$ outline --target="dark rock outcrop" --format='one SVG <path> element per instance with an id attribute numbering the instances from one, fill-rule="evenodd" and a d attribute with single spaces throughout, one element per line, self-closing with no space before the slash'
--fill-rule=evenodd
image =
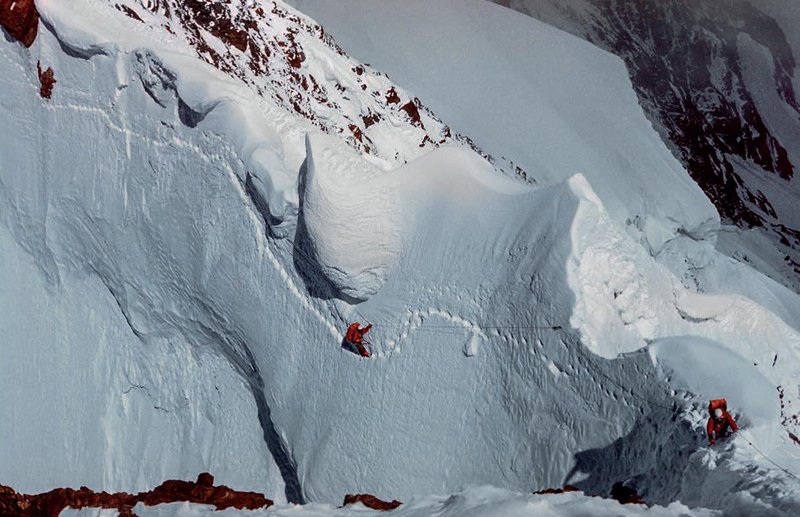
<path id="1" fill-rule="evenodd" d="M 385 511 L 392 510 L 400 506 L 402 503 L 396 500 L 390 502 L 384 501 L 370 494 L 347 494 L 344 499 L 343 506 L 345 506 L 361 502 L 365 506 L 372 509 Z"/>
<path id="2" fill-rule="evenodd" d="M 570 485 L 566 485 L 562 488 L 549 488 L 534 492 L 535 494 L 540 495 L 557 494 L 573 492 L 580 492 L 580 489 L 574 486 Z"/>
<path id="3" fill-rule="evenodd" d="M 58 488 L 42 494 L 34 495 L 19 494 L 11 488 L 0 485 L 0 515 L 10 517 L 57 517 L 65 508 L 70 507 L 76 509 L 91 508 L 117 509 L 121 517 L 127 517 L 135 515 L 131 509 L 139 503 L 150 506 L 166 503 L 187 502 L 214 506 L 218 511 L 229 508 L 253 510 L 270 506 L 274 503 L 261 494 L 253 492 L 240 492 L 223 485 L 214 486 L 214 477 L 208 473 L 201 473 L 195 482 L 176 480 L 169 480 L 150 491 L 136 494 L 96 492 L 84 486 L 77 490 L 69 488 Z"/>
<path id="4" fill-rule="evenodd" d="M 0 0 L 0 25 L 15 39 L 21 43 L 26 47 L 30 47 L 35 40 L 38 29 L 39 14 L 36 8 L 34 0 Z"/>
<path id="5" fill-rule="evenodd" d="M 621 504 L 646 504 L 641 498 L 635 489 L 626 485 L 621 482 L 617 482 L 612 486 L 610 494 L 611 498 L 617 501 Z"/>

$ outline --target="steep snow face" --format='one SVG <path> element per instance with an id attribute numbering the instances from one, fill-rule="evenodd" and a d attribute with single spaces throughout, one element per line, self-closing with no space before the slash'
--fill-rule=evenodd
<path id="1" fill-rule="evenodd" d="M 312 385 L 303 373 L 295 396 L 327 414 L 325 427 L 301 426 L 294 407 L 290 435 L 301 479 L 312 500 L 327 500 L 354 485 L 346 473 L 357 468 L 360 488 L 404 497 L 433 490 L 448 490 L 465 483 L 499 483 L 519 487 L 560 485 L 573 462 L 565 444 L 599 443 L 599 436 L 619 433 L 616 423 L 633 417 L 634 408 L 603 397 L 592 377 L 574 373 L 583 360 L 592 363 L 571 334 L 548 328 L 568 316 L 571 298 L 562 274 L 553 273 L 569 257 L 569 225 L 582 198 L 571 183 L 536 191 L 495 174 L 490 165 L 469 151 L 446 147 L 362 185 L 381 202 L 347 214 L 351 225 L 382 240 L 377 231 L 397 213 L 407 214 L 397 228 L 397 253 L 390 264 L 374 262 L 373 266 L 388 266 L 382 287 L 357 308 L 340 307 L 352 319 L 375 322 L 372 361 L 359 361 L 351 354 L 318 353 L 304 359 L 307 369 L 316 373 Z M 347 150 L 310 138 L 306 193 L 310 197 L 340 174 L 340 165 L 354 160 Z M 336 204 L 333 199 L 326 204 L 303 205 L 303 217 L 315 225 L 339 226 L 339 219 L 324 217 Z M 330 264 L 302 261 L 305 277 L 319 279 Z M 353 253 L 364 258 L 373 257 L 370 250 L 360 252 L 342 238 L 333 257 Z M 576 413 L 587 424 L 574 427 L 564 425 Z M 564 405 L 547 402 L 555 389 Z M 316 386 L 337 386 L 337 390 L 318 393 Z M 332 228 L 317 231 L 322 236 L 337 231 Z M 457 435 L 455 442 L 440 438 Z M 536 413 L 536 425 L 528 418 Z"/>
<path id="2" fill-rule="evenodd" d="M 152 486 L 163 480 L 159 436 L 140 424 L 168 418 L 159 407 L 174 410 L 168 428 L 186 448 L 164 454 L 165 465 L 210 469 L 224 462 L 209 451 L 236 451 L 224 460 L 231 484 L 260 483 L 269 497 L 339 503 L 344 492 L 367 491 L 386 498 L 453 492 L 465 485 L 494 484 L 522 491 L 576 483 L 592 494 L 606 494 L 613 481 L 633 479 L 646 499 L 666 504 L 686 496 L 699 505 L 707 496 L 690 490 L 735 479 L 734 496 L 713 504 L 759 505 L 797 513 L 798 500 L 788 480 L 747 454 L 746 443 L 733 441 L 723 470 L 700 450 L 702 410 L 692 393 L 677 394 L 647 353 L 624 354 L 659 336 L 704 335 L 757 360 L 760 373 L 772 384 L 796 380 L 798 297 L 739 265 L 726 265 L 708 242 L 669 237 L 679 225 L 696 231 L 707 221 L 705 209 L 689 214 L 698 225 L 678 224 L 654 203 L 643 224 L 651 244 L 660 242 L 660 263 L 619 216 L 621 201 L 611 188 L 594 191 L 586 172 L 538 189 L 496 171 L 492 164 L 457 141 L 401 160 L 369 153 L 335 131 L 324 131 L 305 115 L 198 57 L 197 42 L 147 24 L 95 0 L 40 3 L 42 30 L 30 50 L 9 41 L 0 46 L 0 82 L 11 94 L 0 103 L 1 243 L 21 265 L 11 271 L 39 271 L 36 283 L 4 273 L 1 284 L 14 294 L 34 289 L 56 309 L 33 320 L 63 336 L 65 363 L 83 374 L 85 338 L 103 354 L 132 358 L 125 373 L 97 359 L 98 370 L 74 395 L 105 409 L 104 416 L 82 409 L 87 425 L 108 422 L 108 435 L 87 434 L 87 448 L 50 448 L 48 461 L 91 465 L 81 475 L 101 489 L 134 482 Z M 342 332 L 352 320 L 373 322 L 371 359 L 362 359 L 341 347 Z M 38 392 L 35 362 L 20 360 L 0 380 L 20 400 Z M 779 421 L 765 422 L 752 442 L 771 453 L 793 445 Z M 0 324 L 22 338 L 8 346 L 20 358 L 33 339 L 14 310 L 0 311 Z M 129 458 L 127 444 L 105 438 L 136 435 L 144 444 L 133 482 L 112 459 Z M 614 296 L 620 276 L 602 265 L 603 256 L 640 276 L 632 295 Z M 640 299 L 659 308 L 647 324 L 632 325 L 622 316 Z M 58 81 L 49 100 L 40 98 L 36 62 L 52 68 Z M 8 482 L 31 480 L 30 459 L 11 455 Z M 418 141 L 400 122 L 383 126 L 388 143 Z M 92 478 L 91 456 L 101 446 L 108 452 L 102 479 Z M 677 174 L 673 192 L 666 182 L 657 196 L 680 198 L 689 185 Z M 730 297 L 711 315 L 699 289 Z M 0 428 L 2 444 L 22 441 L 14 425 Z M 94 316 L 109 324 L 78 333 L 73 322 L 92 322 Z M 796 407 L 797 396 L 787 387 L 780 416 Z M 42 337 L 36 356 L 46 358 L 51 335 Z M 777 352 L 782 360 L 770 371 L 763 355 Z M 774 478 L 774 491 L 757 491 L 765 476 Z M 345 58 L 333 68 L 344 75 L 355 63 Z M 151 391 L 125 389 L 142 377 Z M 647 136 L 639 153 L 645 156 L 655 140 Z M 697 482 L 685 487 L 680 478 L 688 471 Z M 760 347 L 755 334 L 769 336 L 769 348 Z M 604 311 L 611 299 L 619 299 L 618 311 Z M 440 503 L 458 510 L 458 496 Z M 133 392 L 143 399 L 129 412 Z M 5 397 L 0 413 L 12 413 Z M 111 343 L 127 350 L 112 354 Z M 603 146 L 590 138 L 581 145 Z"/>
<path id="3" fill-rule="evenodd" d="M 680 500 L 691 506 L 706 505 L 722 509 L 725 515 L 790 515 L 796 512 L 796 502 L 800 489 L 797 476 L 797 444 L 785 440 L 782 429 L 773 422 L 785 420 L 782 415 L 778 419 L 778 406 L 766 402 L 774 398 L 774 386 L 762 373 L 764 368 L 739 356 L 719 343 L 707 339 L 689 336 L 680 336 L 655 341 L 648 349 L 652 359 L 672 386 L 681 394 L 696 394 L 698 407 L 710 399 L 725 395 L 741 430 L 734 438 L 727 439 L 713 448 L 699 450 L 691 455 L 684 473 Z M 755 467 L 758 463 L 782 469 L 792 482 L 788 483 L 765 470 Z M 739 489 L 743 479 L 759 480 L 747 497 Z M 697 426 L 703 425 L 708 415 L 700 413 L 695 415 Z M 714 468 L 716 476 L 707 476 L 708 467 Z M 781 404 L 780 413 L 785 412 Z"/>
<path id="4" fill-rule="evenodd" d="M 649 118 L 720 212 L 725 222 L 735 224 L 744 231 L 729 231 L 722 235 L 721 246 L 732 257 L 749 262 L 770 276 L 800 293 L 800 230 L 798 209 L 800 190 L 796 172 L 800 159 L 800 107 L 797 59 L 799 48 L 795 28 L 800 21 L 800 13 L 793 2 L 729 0 L 688 2 L 571 0 L 567 1 L 512 0 L 503 4 L 580 36 L 624 58 L 641 103 Z"/>
<path id="5" fill-rule="evenodd" d="M 93 40 L 91 53 L 104 51 L 114 38 L 113 29 L 93 28 L 91 22 L 105 23 L 105 15 L 97 15 L 108 4 L 129 17 L 126 30 L 130 37 L 125 45 L 129 51 L 138 43 L 172 48 L 173 53 L 158 58 L 170 64 L 194 56 L 217 68 L 226 77 L 248 85 L 247 91 L 268 100 L 281 113 L 268 115 L 270 123 L 259 113 L 246 112 L 232 113 L 239 126 L 226 128 L 243 152 L 250 187 L 261 199 L 260 208 L 274 231 L 280 231 L 280 223 L 297 215 L 297 171 L 304 157 L 301 132 L 287 122 L 286 110 L 296 115 L 301 124 L 340 137 L 382 169 L 392 168 L 454 139 L 474 147 L 468 139 L 454 134 L 415 98 L 389 81 L 385 75 L 346 56 L 316 23 L 282 3 L 270 3 L 270 10 L 244 2 L 193 2 L 128 0 L 114 3 L 94 0 L 79 3 L 69 8 L 84 18 L 70 33 L 60 27 L 60 37 L 66 41 L 77 38 Z M 167 103 L 171 91 L 163 83 L 192 83 L 192 88 L 183 88 L 179 113 L 181 122 L 194 128 L 208 113 L 239 109 L 230 101 L 241 95 L 228 87 L 216 92 L 213 104 L 203 104 L 194 89 L 205 92 L 209 86 L 199 84 L 197 77 L 162 77 L 160 61 L 154 62 L 145 51 L 140 59 L 144 83 L 149 95 L 158 103 Z M 46 3 L 46 10 L 55 14 L 65 9 L 62 3 Z M 275 136 L 276 131 L 296 145 L 287 145 Z M 118 27 L 123 23 L 114 19 L 111 26 Z"/>
<path id="6" fill-rule="evenodd" d="M 84 321 L 83 313 L 98 304 L 116 309 L 134 337 L 148 351 L 165 340 L 225 358 L 245 382 L 238 386 L 254 401 L 237 403 L 227 394 L 222 403 L 246 420 L 250 428 L 217 434 L 231 441 L 224 447 L 204 437 L 216 429 L 188 419 L 178 420 L 173 434 L 189 435 L 218 450 L 253 458 L 251 469 L 236 470 L 248 483 L 229 476 L 194 443 L 170 456 L 122 441 L 107 445 L 109 458 L 144 456 L 139 470 L 102 469 L 103 479 L 73 469 L 76 479 L 43 481 L 51 486 L 84 483 L 113 489 L 135 477 L 137 483 L 154 484 L 165 478 L 191 476 L 192 472 L 169 473 L 150 462 L 214 470 L 223 481 L 242 487 L 264 484 L 279 499 L 284 484 L 287 499 L 301 501 L 304 493 L 339 499 L 342 482 L 353 477 L 358 465 L 341 465 L 338 453 L 325 458 L 325 466 L 309 461 L 301 466 L 324 479 L 335 476 L 341 483 L 319 488 L 310 481 L 301 486 L 291 454 L 311 421 L 316 444 L 306 449 L 313 458 L 316 447 L 333 452 L 339 444 L 326 439 L 325 415 L 345 408 L 370 413 L 352 393 L 317 412 L 320 381 L 308 382 L 307 375 L 317 376 L 322 364 L 305 364 L 306 353 L 329 360 L 331 353 L 358 374 L 362 366 L 337 352 L 344 322 L 338 305 L 316 289 L 314 268 L 302 263 L 303 249 L 294 243 L 294 214 L 298 210 L 297 175 L 305 158 L 304 133 L 318 131 L 310 121 L 197 60 L 195 48 L 98 3 L 87 2 L 40 4 L 46 26 L 30 51 L 9 42 L 3 48 L 3 78 L 8 94 L 4 102 L 2 162 L 2 219 L 15 246 L 25 249 L 50 286 L 74 277 L 94 279 L 109 290 L 58 297 L 57 302 L 69 309 L 77 297 L 84 304 L 51 322 L 54 332 L 65 333 L 67 350 L 82 346 L 82 339 L 64 331 L 65 321 Z M 125 425 L 147 432 L 117 407 L 128 399 L 113 398 L 108 403 L 117 417 L 105 436 L 97 436 L 70 464 L 58 454 L 50 459 L 69 465 L 89 458 Z M 181 393 L 183 377 L 170 374 L 165 365 L 152 373 L 153 384 L 131 380 L 156 399 Z M 49 101 L 39 99 L 33 72 L 39 60 L 55 70 L 58 82 Z M 394 121 L 384 126 L 383 136 L 393 145 L 416 140 L 414 125 Z M 6 464 L 19 486 L 25 487 L 37 470 L 25 468 L 25 457 L 13 456 Z M 29 384 L 34 363 L 22 363 L 6 381 L 28 393 L 38 393 Z M 126 379 L 100 377 L 94 381 L 98 391 L 127 391 Z M 339 385 L 356 377 L 337 370 L 324 382 Z M 378 469 L 380 453 L 377 445 L 362 461 Z M 150 368 L 149 357 L 135 358 L 137 371 Z M 16 443 L 23 435 L 13 426 L 6 443 Z M 253 453 L 252 437 L 261 435 L 265 443 Z M 215 368 L 209 367 L 191 379 L 206 379 Z M 339 438 L 353 434 L 352 418 Z M 89 425 L 101 417 L 81 412 Z M 227 418 L 221 425 L 238 426 L 240 420 Z M 66 365 L 80 369 L 80 355 Z M 379 487 L 390 488 L 386 478 L 377 477 Z M 440 471 L 429 475 L 451 484 Z M 392 454 L 414 458 L 399 447 Z M 176 353 L 176 368 L 187 360 Z M 256 463 L 268 453 L 275 460 Z M 269 365 L 268 377 L 261 373 L 261 365 Z M 14 343 L 24 350 L 26 338 Z M 278 469 L 284 482 L 274 480 Z M 380 424 L 391 426 L 389 415 Z M 389 87 L 399 98 L 404 93 Z"/>
<path id="7" fill-rule="evenodd" d="M 61 39 L 44 30 L 30 52 L 10 44 L 3 49 L 4 67 L 18 74 L 33 67 L 34 55 L 54 67 L 59 81 L 50 101 L 41 100 L 31 80 L 6 79 L 16 91 L 3 127 L 3 220 L 16 241 L 31 253 L 46 277 L 90 276 L 107 285 L 121 316 L 147 347 L 161 339 L 176 339 L 227 358 L 247 382 L 269 450 L 285 481 L 287 498 L 335 501 L 356 488 L 397 497 L 452 490 L 467 483 L 493 483 L 523 488 L 559 485 L 571 467 L 573 450 L 601 445 L 618 435 L 639 409 L 604 396 L 595 378 L 568 373 L 595 359 L 583 356 L 574 336 L 551 331 L 540 340 L 534 327 L 518 335 L 501 327 L 517 325 L 535 327 L 567 319 L 571 296 L 562 276 L 536 264 L 563 265 L 569 252 L 569 225 L 580 198 L 565 184 L 538 193 L 500 177 L 477 154 L 446 148 L 391 174 L 375 195 L 394 198 L 409 224 L 399 227 L 400 255 L 387 271 L 381 290 L 356 309 L 330 294 L 320 260 L 311 260 L 304 245 L 315 238 L 300 231 L 273 236 L 249 180 L 249 142 L 273 149 L 281 164 L 266 170 L 264 185 L 279 185 L 307 148 L 293 137 L 315 128 L 182 54 L 159 52 L 128 29 L 138 23 L 92 4 L 75 4 L 70 11 L 47 7 L 41 13 Z M 373 334 L 375 359 L 365 362 L 340 348 L 341 331 L 359 315 L 378 324 Z M 307 165 L 308 195 L 344 172 L 333 166 L 353 161 L 315 150 L 312 137 Z M 242 113 L 260 113 L 287 131 L 253 130 Z M 362 212 L 361 225 L 368 234 L 383 211 L 378 204 Z M 303 205 L 302 218 L 319 222 L 319 214 Z M 106 26 L 116 39 L 83 28 Z M 551 403 L 552 393 L 561 393 L 565 405 Z M 24 370 L 9 383 L 32 378 Z M 271 497 L 281 488 L 278 484 L 266 487 Z M 17 125 L 28 120 L 34 131 Z M 90 307 L 102 301 L 87 298 Z"/>
<path id="8" fill-rule="evenodd" d="M 350 55 L 369 62 L 421 97 L 456 130 L 467 134 L 492 156 L 503 156 L 524 169 L 529 180 L 547 186 L 581 172 L 602 198 L 613 217 L 656 250 L 679 229 L 702 237 L 717 226 L 718 218 L 712 205 L 669 151 L 642 112 L 621 60 L 551 27 L 486 2 L 449 0 L 434 3 L 349 0 L 337 3 L 295 0 L 289 2 L 316 18 Z"/>
<path id="9" fill-rule="evenodd" d="M 64 275 L 64 269 L 50 270 L 59 277 L 50 279 L 35 267 L 30 254 L 16 244 L 4 226 L 0 226 L 0 253 L 4 259 L 0 280 L 0 331 L 4 339 L 0 367 L 3 418 L 0 422 L 0 477 L 21 491 L 39 493 L 56 487 L 88 485 L 113 490 L 143 490 L 151 488 L 152 480 L 189 477 L 204 469 L 213 469 L 226 484 L 262 490 L 265 484 L 280 487 L 282 480 L 269 454 L 265 452 L 256 406 L 243 381 L 227 361 L 173 335 L 143 343 L 128 326 L 107 286 L 95 275 Z"/>
<path id="10" fill-rule="evenodd" d="M 310 137 L 307 142 L 308 155 L 304 180 L 303 222 L 309 238 L 309 245 L 326 276 L 343 294 L 363 300 L 376 293 L 386 280 L 400 255 L 420 245 L 420 238 L 411 228 L 421 227 L 441 217 L 445 205 L 452 204 L 467 212 L 474 210 L 494 212 L 496 207 L 471 207 L 471 203 L 481 198 L 486 188 L 508 193 L 527 193 L 530 189 L 521 184 L 487 172 L 473 163 L 475 155 L 471 150 L 450 146 L 417 160 L 414 166 L 402 167 L 388 176 L 356 154 L 342 153 L 338 140 Z M 468 228 L 438 229 L 440 235 L 435 247 L 446 249 L 448 236 L 459 238 Z M 413 193 L 401 194 L 410 188 L 419 189 Z M 510 219 L 514 213 L 506 210 Z M 441 224 L 453 224 L 442 220 Z"/>
<path id="11" fill-rule="evenodd" d="M 383 284 L 400 250 L 400 229 L 403 217 L 388 190 L 375 184 L 381 182 L 379 169 L 356 155 L 344 155 L 336 150 L 341 144 L 336 138 L 325 141 L 317 137 L 309 137 L 307 141 L 306 173 L 303 184 L 303 217 L 300 221 L 309 237 L 309 252 L 320 265 L 320 270 L 340 295 L 363 301 L 376 293 Z M 334 171 L 334 174 L 320 173 L 320 167 L 325 171 Z M 335 161 L 344 156 L 347 160 Z"/>
<path id="12" fill-rule="evenodd" d="M 710 400 L 724 396 L 740 415 L 744 415 L 747 423 L 758 425 L 777 420 L 779 416 L 779 406 L 775 398 L 775 387 L 758 371 L 757 366 L 720 344 L 708 339 L 689 336 L 680 336 L 656 340 L 648 347 L 652 360 L 661 368 L 664 376 L 670 378 L 673 386 L 684 391 L 695 393 L 702 399 Z M 730 372 L 737 372 L 734 377 Z"/>
<path id="13" fill-rule="evenodd" d="M 6 41 L 0 48 L 0 83 L 3 94 L 0 122 L 0 256 L 4 257 L 0 275 L 0 332 L 3 338 L 0 372 L 2 419 L 0 426 L 0 476 L 20 490 L 35 492 L 57 487 L 86 485 L 111 490 L 149 489 L 159 479 L 193 477 L 201 470 L 213 470 L 224 484 L 261 490 L 265 484 L 277 487 L 281 499 L 282 476 L 264 445 L 258 407 L 240 371 L 209 347 L 210 338 L 195 339 L 163 327 L 154 333 L 140 323 L 142 305 L 157 298 L 156 291 L 134 293 L 136 284 L 125 281 L 137 268 L 135 255 L 143 262 L 166 260 L 162 256 L 134 254 L 142 241 L 159 238 L 155 225 L 145 228 L 144 221 L 159 217 L 166 233 L 172 224 L 127 172 L 158 166 L 139 152 L 168 161 L 178 159 L 181 140 L 160 140 L 146 110 L 129 109 L 118 82 L 114 59 L 68 57 L 48 31 L 42 31 L 30 52 Z M 37 58 L 58 67 L 60 84 L 54 100 L 45 105 L 34 82 Z M 141 208 L 134 217 L 132 205 Z M 166 247 L 174 238 L 164 237 Z"/>
<path id="14" fill-rule="evenodd" d="M 796 314 L 800 312 L 800 300 L 797 295 L 744 265 L 724 257 L 709 244 L 680 238 L 669 242 L 656 260 L 616 226 L 595 197 L 585 196 L 592 202 L 580 204 L 572 230 L 572 256 L 566 272 L 576 300 L 570 321 L 590 349 L 609 358 L 647 348 L 657 370 L 655 377 L 674 390 L 673 408 L 661 414 L 662 419 L 679 414 L 683 422 L 701 434 L 706 419 L 705 406 L 709 398 L 727 397 L 746 432 L 720 451 L 697 450 L 678 427 L 667 426 L 672 447 L 682 442 L 670 457 L 654 460 L 663 466 L 655 470 L 639 462 L 655 444 L 661 444 L 664 438 L 646 427 L 636 428 L 621 440 L 617 449 L 577 454 L 578 465 L 593 465 L 597 470 L 581 486 L 597 490 L 596 480 L 629 476 L 652 497 L 672 497 L 686 503 L 721 508 L 731 515 L 772 514 L 789 515 L 797 509 L 798 480 L 795 473 L 799 471 L 794 437 L 798 433 L 796 384 L 800 343 Z M 742 482 L 761 486 L 769 480 L 770 490 L 741 490 Z M 681 471 L 685 481 L 673 482 L 669 472 Z M 777 465 L 785 469 L 776 476 L 768 471 Z M 619 469 L 620 454 L 630 463 Z M 791 402 L 786 399 L 786 385 L 791 386 Z M 650 403 L 663 410 L 667 409 L 651 399 Z M 744 465 L 760 465 L 750 470 Z M 718 493 L 733 494 L 723 498 Z"/>

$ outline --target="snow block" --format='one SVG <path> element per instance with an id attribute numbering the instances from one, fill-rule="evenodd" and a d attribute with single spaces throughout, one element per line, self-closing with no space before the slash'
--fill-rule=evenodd
<path id="1" fill-rule="evenodd" d="M 349 150 L 342 148 L 338 141 L 317 135 L 308 135 L 306 139 L 307 158 L 304 177 L 300 180 L 304 188 L 301 203 L 302 216 L 310 243 L 310 260 L 304 261 L 307 267 L 314 268 L 329 280 L 341 296 L 363 301 L 377 292 L 386 281 L 389 271 L 400 249 L 400 241 L 398 232 L 399 220 L 389 190 L 375 180 L 380 173 L 378 169 Z"/>

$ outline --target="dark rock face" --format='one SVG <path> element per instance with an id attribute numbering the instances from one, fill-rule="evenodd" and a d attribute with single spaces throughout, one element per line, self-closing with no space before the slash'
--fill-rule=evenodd
<path id="1" fill-rule="evenodd" d="M 731 157 L 737 157 L 785 180 L 791 179 L 795 171 L 784 146 L 768 129 L 743 78 L 737 40 L 743 33 L 772 51 L 775 68 L 774 81 L 780 97 L 800 115 L 792 84 L 795 62 L 785 36 L 774 20 L 764 15 L 745 2 L 730 0 L 715 2 L 693 2 L 638 0 L 630 1 L 602 0 L 594 2 L 600 16 L 594 20 L 588 34 L 592 41 L 624 58 L 636 91 L 651 115 L 657 118 L 689 172 L 715 204 L 724 218 L 744 227 L 760 226 L 776 214 L 768 198 L 756 192 L 741 192 L 742 174 Z"/>
<path id="2" fill-rule="evenodd" d="M 785 35 L 776 21 L 758 10 L 745 0 L 583 0 L 566 5 L 553 0 L 495 0 L 581 37 L 621 57 L 625 62 L 640 104 L 664 140 L 716 207 L 724 221 L 744 229 L 757 228 L 775 245 L 774 255 L 785 255 L 780 282 L 800 291 L 800 231 L 781 220 L 781 213 L 796 212 L 791 203 L 800 208 L 800 194 L 796 178 L 799 143 L 789 136 L 800 131 L 800 104 L 792 83 L 797 61 Z M 769 114 L 759 110 L 753 85 L 747 83 L 745 71 L 746 60 L 741 51 L 742 41 L 751 41 L 766 48 L 773 73 L 765 78 L 795 127 L 788 133 L 776 134 Z"/>
<path id="3" fill-rule="evenodd" d="M 621 482 L 617 482 L 612 487 L 610 493 L 610 497 L 622 504 L 646 504 L 641 498 L 635 489 L 625 485 Z"/>
<path id="4" fill-rule="evenodd" d="M 252 492 L 240 492 L 223 485 L 214 486 L 214 477 L 208 473 L 201 473 L 195 482 L 176 480 L 169 480 L 150 491 L 136 494 L 95 492 L 83 486 L 79 490 L 59 488 L 42 494 L 32 495 L 19 494 L 11 488 L 0 485 L 0 515 L 12 517 L 57 517 L 65 508 L 70 507 L 75 509 L 94 508 L 116 509 L 122 517 L 135 515 L 131 509 L 139 503 L 149 506 L 153 506 L 164 503 L 183 502 L 212 505 L 218 510 L 231 508 L 252 510 L 271 506 L 273 502 L 260 494 Z"/>
<path id="5" fill-rule="evenodd" d="M 30 47 L 36 38 L 38 27 L 39 15 L 35 5 L 34 0 L 0 0 L 0 24 L 12 37 L 20 42 L 26 47 Z"/>
<path id="6" fill-rule="evenodd" d="M 580 489 L 572 485 L 566 485 L 561 488 L 549 488 L 541 490 L 534 492 L 534 493 L 539 495 L 558 494 L 573 492 L 580 492 Z"/>

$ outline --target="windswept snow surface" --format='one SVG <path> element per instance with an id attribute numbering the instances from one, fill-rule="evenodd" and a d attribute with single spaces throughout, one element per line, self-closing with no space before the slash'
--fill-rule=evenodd
<path id="1" fill-rule="evenodd" d="M 283 482 L 270 457 L 264 450 L 255 404 L 244 383 L 228 362 L 176 336 L 164 336 L 145 344 L 131 331 L 108 288 L 97 275 L 61 275 L 55 283 L 34 266 L 31 256 L 13 242 L 4 226 L 0 226 L 0 253 L 4 264 L 0 271 L 0 331 L 4 339 L 0 375 L 4 419 L 0 419 L 0 478 L 20 491 L 38 493 L 62 486 L 90 485 L 111 490 L 142 490 L 151 488 L 152 479 L 187 478 L 204 469 L 213 469 L 222 481 L 244 489 L 263 489 L 265 481 L 278 487 Z"/>
<path id="2" fill-rule="evenodd" d="M 34 491 L 40 467 L 62 464 L 45 483 L 108 489 L 153 487 L 167 477 L 194 477 L 192 470 L 211 470 L 224 483 L 294 502 L 338 503 L 345 493 L 362 492 L 403 500 L 488 484 L 522 492 L 573 483 L 591 494 L 606 494 L 614 481 L 629 480 L 649 502 L 798 514 L 798 485 L 739 438 L 711 452 L 703 449 L 704 395 L 670 385 L 666 372 L 641 349 L 656 338 L 703 336 L 753 362 L 762 382 L 783 387 L 778 415 L 752 427 L 752 443 L 797 473 L 800 466 L 787 430 L 798 434 L 796 421 L 784 417 L 798 410 L 798 296 L 715 252 L 711 243 L 674 234 L 678 226 L 692 232 L 714 220 L 671 160 L 647 189 L 632 167 L 603 183 L 608 160 L 579 174 L 556 160 L 548 165 L 559 176 L 536 188 L 498 173 L 488 161 L 455 141 L 434 150 L 378 158 L 340 135 L 329 134 L 241 78 L 233 78 L 205 62 L 181 38 L 134 20 L 101 1 L 38 2 L 44 23 L 31 50 L 6 41 L 0 47 L 0 134 L 0 244 L 14 266 L 1 274 L 3 351 L 14 363 L 2 365 L 0 414 L 17 414 L 20 407 L 41 406 L 41 416 L 16 418 L 0 425 L 3 482 Z M 454 515 L 491 506 L 559 511 L 559 500 L 576 515 L 597 514 L 614 503 L 571 495 L 550 500 L 489 489 L 432 502 Z M 363 359 L 341 347 L 343 330 L 353 321 L 372 322 L 372 358 Z M 635 122 L 619 163 L 668 154 Z M 630 197 L 651 245 L 659 242 L 657 260 L 620 216 L 626 209 L 614 189 L 625 183 L 639 193 Z M 601 156 L 615 146 L 599 137 L 574 140 L 562 135 L 550 144 Z M 41 99 L 34 81 L 37 60 L 53 68 L 58 82 L 49 101 Z M 35 425 L 48 414 L 71 415 L 85 443 L 64 437 L 63 428 Z M 398 120 L 383 126 L 385 141 L 407 144 L 420 136 Z M 525 28 L 554 53 L 565 36 L 535 23 Z M 580 67 L 604 78 L 611 58 L 598 54 Z M 680 199 L 689 219 L 674 219 L 663 199 Z M 554 75 L 536 91 L 566 90 Z M 576 59 L 592 48 L 571 40 Z M 38 450 L 28 444 L 30 439 L 60 445 Z M 79 406 L 65 413 L 58 404 L 74 398 Z M 344 74 L 356 65 L 348 58 L 338 71 Z M 162 446 L 167 435 L 183 448 Z M 722 487 L 735 495 L 723 499 L 715 489 Z"/>

